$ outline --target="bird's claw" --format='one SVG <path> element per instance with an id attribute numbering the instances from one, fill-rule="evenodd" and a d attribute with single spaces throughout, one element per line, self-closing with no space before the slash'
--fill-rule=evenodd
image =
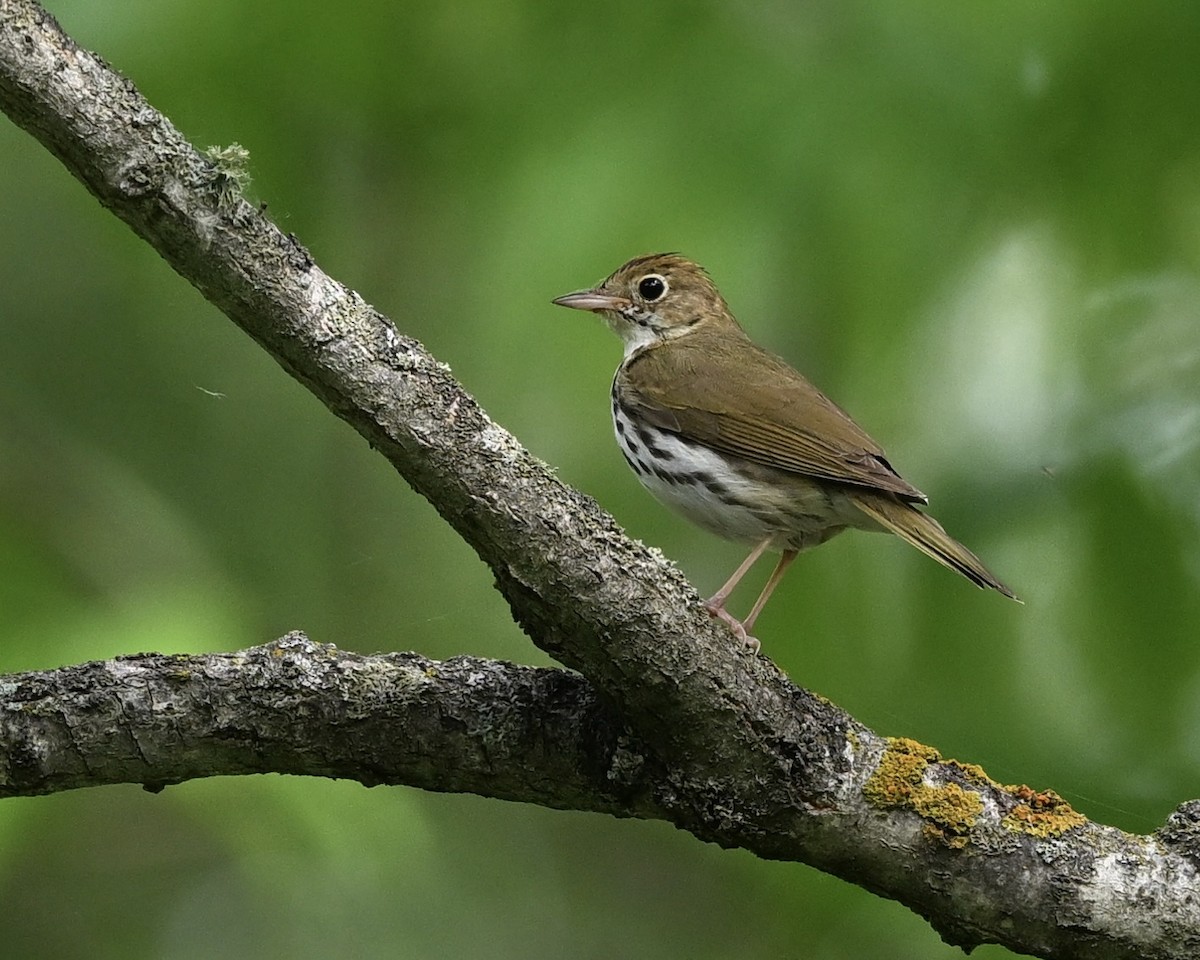
<path id="1" fill-rule="evenodd" d="M 737 639 L 756 656 L 759 652 L 761 647 L 760 641 L 748 634 L 742 622 L 737 619 L 725 609 L 723 605 L 719 605 L 706 600 L 702 605 L 709 616 L 726 624 Z"/>

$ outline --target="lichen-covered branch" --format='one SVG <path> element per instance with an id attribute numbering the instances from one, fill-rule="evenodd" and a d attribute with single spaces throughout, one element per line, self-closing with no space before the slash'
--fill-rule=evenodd
<path id="1" fill-rule="evenodd" d="M 1052 794 L 996 785 L 976 767 L 949 761 L 919 743 L 883 740 L 833 705 L 790 684 L 769 661 L 748 655 L 700 611 L 693 590 L 671 565 L 626 537 L 590 499 L 566 487 L 483 412 L 443 366 L 353 292 L 321 272 L 305 249 L 240 197 L 235 155 L 203 156 L 120 75 L 72 42 L 33 0 L 0 0 L 0 108 L 43 143 L 87 188 L 338 415 L 368 439 L 488 563 L 515 616 L 534 642 L 585 677 L 480 663 L 484 678 L 527 683 L 512 712 L 497 717 L 489 691 L 451 682 L 412 688 L 420 660 L 359 658 L 295 642 L 224 658 L 148 658 L 73 668 L 72 683 L 55 692 L 62 672 L 9 678 L 1 688 L 0 791 L 33 793 L 123 778 L 155 785 L 212 773 L 284 770 L 476 792 L 633 816 L 661 816 L 705 839 L 769 857 L 807 862 L 911 906 L 955 944 L 998 942 L 1041 957 L 1170 958 L 1200 956 L 1200 902 L 1191 807 L 1182 809 L 1161 837 L 1134 837 L 1084 820 Z M 563 706 L 553 694 L 579 696 L 582 721 L 550 736 Z M 164 747 L 186 728 L 161 708 L 167 704 L 189 718 L 191 752 Z M 279 710 L 282 701 L 340 720 L 331 734 L 301 709 Z M 444 703 L 468 720 L 437 730 Z M 493 722 L 517 739 L 495 741 Z M 431 669 L 456 676 L 458 661 Z"/>
<path id="2" fill-rule="evenodd" d="M 267 645 L 232 654 L 186 655 L 144 654 L 0 679 L 0 798 L 132 781 L 155 790 L 196 777 L 269 772 L 356 779 L 368 785 L 400 784 L 679 823 L 710 823 L 722 795 L 698 796 L 680 789 L 691 777 L 623 728 L 620 718 L 581 676 L 560 669 L 534 668 L 470 657 L 438 662 L 412 653 L 366 656 L 320 645 L 295 632 Z M 1046 957 L 1190 957 L 1197 947 L 1192 920 L 1200 821 L 1194 804 L 1180 809 L 1159 838 L 1132 837 L 1087 821 L 1052 793 L 995 784 L 980 768 L 947 759 L 913 740 L 885 740 L 858 726 L 845 746 L 849 756 L 795 768 L 796 793 L 812 797 L 807 807 L 758 811 L 777 831 L 749 844 L 737 839 L 739 810 L 726 809 L 730 830 L 708 829 L 707 838 L 722 844 L 741 843 L 765 857 L 814 860 L 846 877 L 885 894 L 908 883 L 911 904 L 926 911 L 946 936 L 966 944 L 992 938 L 962 901 L 985 895 L 988 914 L 1003 911 L 1021 927 L 1004 942 Z M 827 779 L 848 758 L 839 781 Z"/>
<path id="3" fill-rule="evenodd" d="M 660 815 L 629 792 L 637 786 L 610 777 L 623 739 L 618 725 L 583 679 L 564 670 L 527 667 L 468 656 L 440 662 L 412 653 L 367 656 L 316 644 L 296 632 L 270 644 L 230 654 L 182 655 L 143 654 L 0 679 L 0 797 L 34 795 L 112 783 L 141 783 L 152 789 L 200 777 L 267 772 L 353 779 L 368 785 L 405 784 L 440 791 L 468 792 L 562 808 L 648 816 Z"/>

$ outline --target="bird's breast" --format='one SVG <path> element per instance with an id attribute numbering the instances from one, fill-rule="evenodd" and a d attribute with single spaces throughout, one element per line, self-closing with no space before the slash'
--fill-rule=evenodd
<path id="1" fill-rule="evenodd" d="M 818 544 L 848 524 L 841 498 L 833 495 L 818 481 L 755 464 L 717 451 L 700 442 L 660 428 L 637 417 L 636 408 L 623 405 L 615 388 L 611 402 L 615 436 L 624 458 L 643 484 L 659 501 L 710 532 L 732 541 L 755 544 L 770 538 L 777 549 L 801 549 Z"/>

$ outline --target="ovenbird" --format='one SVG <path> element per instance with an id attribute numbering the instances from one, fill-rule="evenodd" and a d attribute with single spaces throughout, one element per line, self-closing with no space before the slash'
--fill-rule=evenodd
<path id="1" fill-rule="evenodd" d="M 753 545 L 752 553 L 704 606 L 755 651 L 760 646 L 750 633 L 768 598 L 799 551 L 815 546 L 848 528 L 892 532 L 974 583 L 1017 599 L 968 549 L 948 535 L 938 522 L 920 509 L 928 499 L 894 470 L 880 447 L 845 413 L 788 364 L 750 341 L 705 270 L 681 256 L 667 253 L 630 259 L 596 287 L 556 298 L 554 304 L 598 313 L 624 341 L 624 356 L 611 385 L 612 414 L 618 445 L 643 485 L 662 502 L 718 536 Z M 766 549 L 783 554 L 747 616 L 739 621 L 724 606 L 738 583 Z"/>

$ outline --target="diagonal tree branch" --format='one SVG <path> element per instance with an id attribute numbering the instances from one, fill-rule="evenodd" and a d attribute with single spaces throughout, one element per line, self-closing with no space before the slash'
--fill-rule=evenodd
<path id="1" fill-rule="evenodd" d="M 306 250 L 240 197 L 237 169 L 200 154 L 121 76 L 70 40 L 32 0 L 0 0 L 0 108 L 38 139 L 99 199 L 327 405 L 378 449 L 488 563 L 515 616 L 535 643 L 587 678 L 479 661 L 435 665 L 416 658 L 356 658 L 294 638 L 228 658 L 135 658 L 0 681 L 0 796 L 127 779 L 155 786 L 212 773 L 284 770 L 471 792 L 631 816 L 664 817 L 703 839 L 814 865 L 911 906 L 955 944 L 995 942 L 1044 957 L 1193 957 L 1200 954 L 1200 904 L 1193 807 L 1182 807 L 1160 837 L 1135 837 L 1085 820 L 1052 794 L 995 784 L 979 768 L 949 760 L 913 741 L 882 739 L 830 703 L 790 684 L 769 662 L 745 654 L 699 610 L 694 592 L 671 565 L 626 537 L 592 500 L 566 487 L 483 412 L 443 366 L 354 293 L 320 271 Z M 338 719 L 329 738 L 306 712 Z M 439 677 L 412 696 L 418 672 Z M 497 689 L 513 694 L 498 714 Z"/>

